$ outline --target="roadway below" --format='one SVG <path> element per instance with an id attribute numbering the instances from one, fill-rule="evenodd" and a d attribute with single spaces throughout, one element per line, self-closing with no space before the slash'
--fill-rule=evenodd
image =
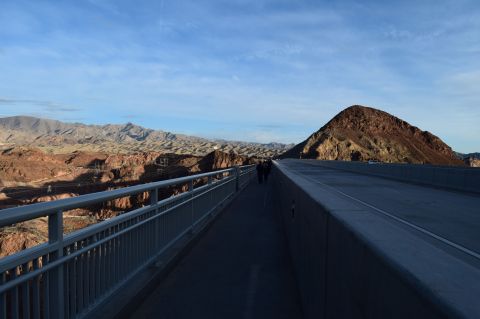
<path id="1" fill-rule="evenodd" d="M 307 180 L 320 191 L 326 191 L 345 200 L 349 201 L 352 205 L 371 212 L 399 225 L 431 243 L 480 269 L 480 196 L 472 193 L 465 193 L 418 185 L 382 178 L 322 167 L 320 161 L 287 159 L 278 161 L 278 164 L 285 168 L 290 172 Z"/>
<path id="2" fill-rule="evenodd" d="M 274 214 L 271 185 L 272 181 L 260 185 L 253 181 L 226 209 L 216 222 L 146 300 L 138 308 L 131 318 L 207 318 L 212 319 L 237 318 L 242 319 L 265 318 L 302 318 L 300 300 L 280 216 Z"/>

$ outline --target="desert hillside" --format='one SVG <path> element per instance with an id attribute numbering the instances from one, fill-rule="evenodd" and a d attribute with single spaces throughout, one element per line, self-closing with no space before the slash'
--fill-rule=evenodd
<path id="1" fill-rule="evenodd" d="M 25 116 L 16 116 L 12 117 L 0 118 L 0 145 L 4 148 L 16 146 L 35 147 L 51 153 L 70 153 L 76 150 L 91 152 L 102 152 L 111 154 L 118 153 L 127 154 L 139 152 L 149 152 L 154 151 L 158 152 L 204 156 L 214 150 L 219 150 L 228 153 L 232 152 L 244 156 L 272 157 L 280 154 L 292 146 L 279 143 L 269 143 L 265 144 L 222 140 L 213 140 L 145 128 L 131 123 L 116 125 L 109 124 L 105 125 L 87 125 L 79 123 L 66 123 L 58 121 Z"/>
<path id="2" fill-rule="evenodd" d="M 421 130 L 398 118 L 383 111 L 365 106 L 354 105 L 344 110 L 337 115 L 324 126 L 301 143 L 295 146 L 280 157 L 285 158 L 310 158 L 324 160 L 335 160 L 358 161 L 378 160 L 383 162 L 408 163 L 418 163 L 444 165 L 464 165 L 463 161 L 456 156 L 452 149 L 436 136 L 426 131 Z"/>
<path id="3" fill-rule="evenodd" d="M 112 154 L 77 151 L 69 154 L 48 154 L 38 149 L 21 147 L 0 151 L 0 209 L 72 197 L 89 193 L 114 189 L 144 183 L 178 177 L 240 165 L 254 163 L 255 159 L 215 150 L 205 156 L 200 156 L 153 152 L 142 152 L 130 154 Z M 142 206 L 149 201 L 149 193 L 142 193 L 135 196 L 120 198 L 98 205 L 69 211 L 64 213 L 64 230 L 68 233 Z M 0 257 L 2 257 L 46 241 L 47 235 L 47 218 L 40 218 L 0 229 Z M 186 190 L 188 185 L 160 189 L 159 198 L 165 198 Z M 197 181 L 198 186 L 206 181 Z"/>

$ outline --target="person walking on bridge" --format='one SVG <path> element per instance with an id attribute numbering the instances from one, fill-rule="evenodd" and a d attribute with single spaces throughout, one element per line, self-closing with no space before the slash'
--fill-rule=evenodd
<path id="1" fill-rule="evenodd" d="M 263 180 L 264 172 L 264 166 L 262 162 L 259 162 L 256 166 L 257 175 L 259 184 L 262 184 Z"/>
<path id="2" fill-rule="evenodd" d="M 270 173 L 271 169 L 272 161 L 270 160 L 268 160 L 263 162 L 263 178 L 266 183 L 268 181 L 268 177 Z"/>

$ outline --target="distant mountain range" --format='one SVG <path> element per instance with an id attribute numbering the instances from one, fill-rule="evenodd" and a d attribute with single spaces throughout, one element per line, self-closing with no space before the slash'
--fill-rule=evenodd
<path id="1" fill-rule="evenodd" d="M 455 152 L 455 153 L 460 159 L 464 159 L 471 158 L 480 159 L 480 152 L 468 153 L 463 153 Z"/>
<path id="2" fill-rule="evenodd" d="M 61 121 L 25 116 L 10 117 L 0 118 L 0 143 L 4 144 L 4 148 L 13 145 L 36 147 L 48 152 L 59 153 L 66 153 L 78 150 L 111 153 L 130 153 L 146 151 L 156 151 L 170 153 L 198 155 L 203 156 L 216 149 L 226 152 L 233 152 L 240 155 L 253 156 L 274 156 L 282 153 L 293 146 L 280 143 L 269 143 L 265 144 L 235 141 L 215 140 L 145 128 L 131 123 L 118 125 L 114 124 L 100 125 L 87 125 L 79 123 L 66 123 Z"/>
<path id="3" fill-rule="evenodd" d="M 421 130 L 398 118 L 381 110 L 358 105 L 354 105 L 342 111 L 325 125 L 301 143 L 281 155 L 284 158 L 309 158 L 327 160 L 365 161 L 374 160 L 385 162 L 421 163 L 443 165 L 465 165 L 463 161 L 459 159 L 449 146 L 436 136 L 426 131 Z"/>

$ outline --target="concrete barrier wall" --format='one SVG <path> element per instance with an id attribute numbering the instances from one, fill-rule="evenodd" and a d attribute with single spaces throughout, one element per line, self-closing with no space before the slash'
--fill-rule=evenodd
<path id="1" fill-rule="evenodd" d="M 362 162 L 330 161 L 319 161 L 313 160 L 310 162 L 326 167 L 351 171 L 357 173 L 373 175 L 388 178 L 394 179 L 406 182 L 428 185 L 462 191 L 480 193 L 480 168 L 437 166 L 431 165 L 409 164 L 396 164 L 382 163 L 370 164 Z"/>
<path id="2" fill-rule="evenodd" d="M 293 174 L 275 164 L 273 177 L 276 208 L 283 220 L 300 292 L 305 318 L 376 318 L 380 319 L 393 318 L 480 318 L 479 308 L 469 304 L 476 304 L 474 296 L 480 292 L 480 274 L 452 257 L 424 242 L 419 241 L 417 237 L 381 217 L 364 210 L 324 190 L 315 189 L 312 183 Z M 440 291 L 432 290 L 431 285 Z M 459 292 L 458 287 L 465 289 Z"/>

